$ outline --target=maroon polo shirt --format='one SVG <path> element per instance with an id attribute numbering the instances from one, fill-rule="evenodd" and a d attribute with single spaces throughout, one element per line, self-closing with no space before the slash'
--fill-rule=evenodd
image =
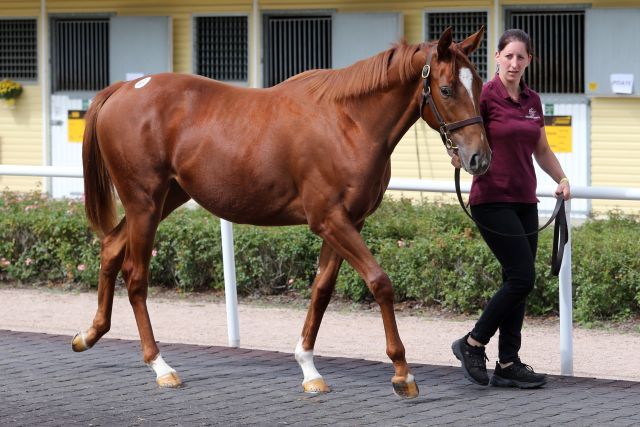
<path id="1" fill-rule="evenodd" d="M 484 175 L 474 176 L 469 199 L 470 205 L 501 202 L 538 203 L 536 192 L 536 178 L 532 155 L 539 140 L 544 121 L 542 105 L 538 94 L 521 82 L 521 91 L 519 103 L 512 100 L 497 73 L 494 79 L 484 85 L 480 99 L 480 109 L 489 143 L 492 150 L 492 159 L 489 169 Z"/>

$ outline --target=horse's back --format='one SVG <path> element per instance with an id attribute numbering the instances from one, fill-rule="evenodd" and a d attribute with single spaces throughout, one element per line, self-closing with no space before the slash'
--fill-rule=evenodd
<path id="1" fill-rule="evenodd" d="M 117 90 L 103 107 L 98 120 L 98 133 L 101 149 L 109 165 L 117 188 L 127 186 L 151 187 L 151 183 L 166 183 L 173 178 L 193 198 L 216 215 L 238 222 L 265 224 L 283 224 L 300 223 L 306 221 L 300 209 L 295 179 L 291 175 L 291 163 L 296 161 L 291 146 L 300 136 L 301 118 L 296 126 L 288 126 L 279 106 L 283 98 L 274 95 L 275 90 L 242 88 L 194 75 L 165 73 L 149 76 L 127 83 Z"/>

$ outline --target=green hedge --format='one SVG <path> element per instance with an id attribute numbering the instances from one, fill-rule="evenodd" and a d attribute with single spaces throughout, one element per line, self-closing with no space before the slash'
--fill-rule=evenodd
<path id="1" fill-rule="evenodd" d="M 362 233 L 369 247 L 393 281 L 398 302 L 409 300 L 462 312 L 478 312 L 497 288 L 501 275 L 499 266 L 473 226 L 457 206 L 429 204 L 416 205 L 407 200 L 386 200 L 367 222 Z M 78 286 L 96 286 L 99 264 L 99 242 L 87 226 L 81 201 L 49 200 L 38 194 L 19 194 L 4 192 L 0 198 L 0 280 L 36 284 L 60 282 Z M 588 322 L 603 319 L 623 319 L 640 314 L 640 224 L 637 218 L 612 214 L 608 220 L 590 220 L 573 230 L 573 285 L 576 320 Z M 304 227 L 282 227 L 266 228 L 236 225 L 234 229 L 236 268 L 239 293 L 264 295 L 286 293 L 309 296 L 321 241 Z M 190 290 L 224 289 L 221 256 L 219 221 L 201 209 L 180 209 L 163 222 L 158 231 L 151 264 L 151 285 Z M 534 315 L 556 314 L 558 309 L 558 280 L 550 274 L 552 230 L 541 233 L 537 264 L 537 283 L 529 299 L 528 313 Z M 341 297 L 355 301 L 372 300 L 369 291 L 351 267 L 343 264 L 335 291 Z"/>

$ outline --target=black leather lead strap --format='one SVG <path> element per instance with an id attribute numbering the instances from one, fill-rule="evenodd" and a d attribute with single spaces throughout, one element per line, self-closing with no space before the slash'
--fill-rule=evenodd
<path id="1" fill-rule="evenodd" d="M 560 271 L 563 259 L 564 248 L 569 238 L 565 212 L 564 201 L 562 198 L 558 198 L 561 200 L 561 206 L 558 212 L 555 224 L 554 231 L 553 246 L 552 250 L 551 271 L 554 276 L 558 276 Z"/>
<path id="2" fill-rule="evenodd" d="M 455 168 L 454 178 L 456 193 L 459 203 L 466 215 L 479 227 L 489 232 L 506 237 L 526 237 L 538 233 L 546 228 L 555 220 L 553 250 L 552 249 L 551 271 L 556 277 L 559 273 L 560 269 L 562 263 L 564 248 L 568 240 L 568 230 L 565 213 L 564 200 L 562 197 L 558 197 L 556 203 L 553 213 L 547 222 L 537 230 L 529 233 L 521 234 L 508 234 L 496 231 L 482 224 L 472 217 L 463 200 L 460 187 L 460 168 Z"/>

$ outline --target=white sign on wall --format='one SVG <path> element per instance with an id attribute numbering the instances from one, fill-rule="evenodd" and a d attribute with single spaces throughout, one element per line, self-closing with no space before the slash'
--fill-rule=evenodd
<path id="1" fill-rule="evenodd" d="M 611 74 L 610 77 L 611 89 L 613 93 L 622 94 L 632 94 L 633 86 L 634 74 Z"/>

